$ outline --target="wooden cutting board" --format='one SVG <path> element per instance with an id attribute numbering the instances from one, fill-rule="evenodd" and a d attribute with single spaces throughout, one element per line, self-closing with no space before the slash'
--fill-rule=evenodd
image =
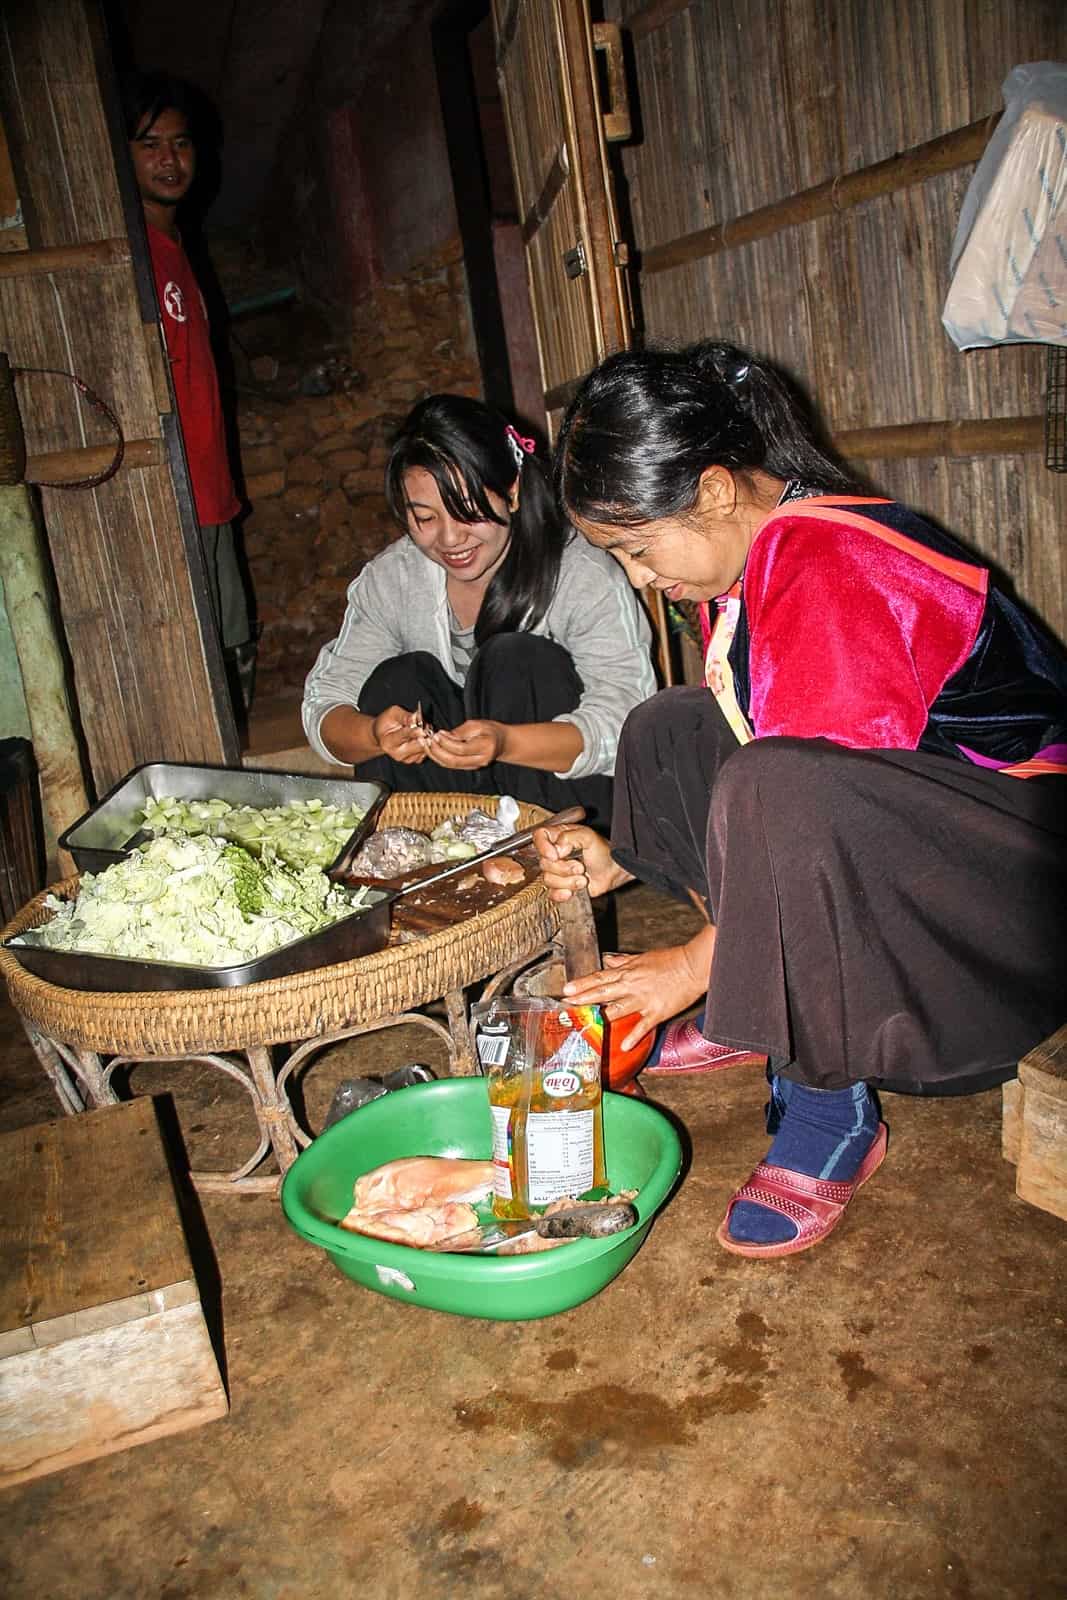
<path id="1" fill-rule="evenodd" d="M 424 889 L 414 888 L 397 900 L 393 908 L 391 942 L 409 942 L 414 937 L 422 937 L 452 926 L 508 900 L 536 879 L 538 872 L 536 851 L 522 850 L 509 859 L 517 860 L 524 868 L 526 875 L 524 882 L 511 885 L 496 885 L 489 882 L 478 867 L 428 886 Z"/>

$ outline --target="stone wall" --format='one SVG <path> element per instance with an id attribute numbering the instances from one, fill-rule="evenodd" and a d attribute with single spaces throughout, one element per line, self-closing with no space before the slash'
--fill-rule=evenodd
<path id="1" fill-rule="evenodd" d="M 471 329 L 465 274 L 458 237 L 399 279 L 384 281 L 351 310 L 346 330 L 341 315 L 302 305 L 236 321 L 232 328 L 241 460 L 250 512 L 241 526 L 261 630 L 257 698 L 267 699 L 298 692 L 320 646 L 337 633 L 344 611 L 346 589 L 364 563 L 398 535 L 384 504 L 383 471 L 393 434 L 412 404 L 425 394 L 444 390 L 479 395 L 480 377 Z M 211 249 L 227 301 L 256 290 L 255 263 L 241 262 L 238 246 Z"/>

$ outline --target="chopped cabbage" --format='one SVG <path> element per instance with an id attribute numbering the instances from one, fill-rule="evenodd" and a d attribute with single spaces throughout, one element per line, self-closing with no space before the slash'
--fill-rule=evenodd
<path id="1" fill-rule="evenodd" d="M 331 863 L 366 813 L 355 805 L 343 806 L 316 799 L 296 800 L 274 807 L 234 806 L 223 800 L 213 798 L 181 800 L 170 797 L 151 797 L 144 806 L 142 828 L 154 835 L 179 833 L 188 836 L 206 835 L 231 841 L 257 854 L 268 844 L 277 858 L 298 867 L 310 864 L 323 869 Z"/>
<path id="2" fill-rule="evenodd" d="M 242 964 L 328 926 L 362 907 L 367 891 L 350 892 L 331 884 L 322 872 L 311 866 L 295 868 L 275 858 L 269 849 L 257 858 L 241 847 L 210 837 L 163 834 L 100 873 L 83 875 L 76 900 L 65 902 L 50 894 L 44 904 L 55 913 L 50 922 L 23 935 L 24 942 L 56 949 L 212 967 Z"/>

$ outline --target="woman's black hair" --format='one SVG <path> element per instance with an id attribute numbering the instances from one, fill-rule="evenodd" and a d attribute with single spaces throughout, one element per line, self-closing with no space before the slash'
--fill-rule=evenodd
<path id="1" fill-rule="evenodd" d="M 408 502 L 403 475 L 412 468 L 422 468 L 432 475 L 449 515 L 462 522 L 491 521 L 511 528 L 506 555 L 484 597 L 474 633 L 477 645 L 496 634 L 530 630 L 542 620 L 556 591 L 563 549 L 572 535 L 559 513 L 544 463 L 534 454 L 519 450 L 520 467 L 504 416 L 479 400 L 455 394 L 437 394 L 420 401 L 408 415 L 392 447 L 386 470 L 386 497 L 392 514 L 406 528 L 408 524 Z M 488 497 L 490 492 L 506 501 L 519 477 L 519 505 L 510 518 L 498 515 Z"/>
<path id="2" fill-rule="evenodd" d="M 568 517 L 627 528 L 690 511 L 697 500 L 701 473 L 716 464 L 739 474 L 758 469 L 784 480 L 800 480 L 806 488 L 826 492 L 856 492 L 857 482 L 819 439 L 805 403 L 787 378 L 767 362 L 729 343 L 706 341 L 679 350 L 657 349 L 615 353 L 590 374 L 569 407 L 557 440 L 555 479 L 558 499 Z"/>

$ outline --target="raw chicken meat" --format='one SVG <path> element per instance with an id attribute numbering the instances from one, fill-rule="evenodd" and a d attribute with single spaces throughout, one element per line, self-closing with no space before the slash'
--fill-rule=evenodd
<path id="1" fill-rule="evenodd" d="M 492 1188 L 493 1164 L 490 1160 L 474 1160 L 440 1157 L 413 1157 L 397 1159 L 363 1174 L 356 1182 L 354 1192 L 355 1205 L 359 1210 L 406 1209 L 441 1206 L 450 1201 L 480 1200 L 486 1197 Z"/>
<path id="2" fill-rule="evenodd" d="M 441 1205 L 411 1208 L 389 1208 L 363 1210 L 357 1205 L 340 1221 L 340 1227 L 416 1248 L 425 1248 L 437 1242 L 477 1227 L 478 1219 L 473 1207 L 463 1202 L 447 1202 Z"/>
<path id="3" fill-rule="evenodd" d="M 509 885 L 525 881 L 526 875 L 522 865 L 511 857 L 504 856 L 491 858 L 482 863 L 481 871 L 486 880 L 497 885 Z"/>
<path id="4" fill-rule="evenodd" d="M 492 1187 L 492 1162 L 456 1158 L 416 1157 L 397 1159 L 362 1175 L 355 1183 L 353 1207 L 340 1222 L 342 1228 L 418 1248 L 424 1248 L 478 1226 L 478 1218 L 469 1201 L 486 1198 Z"/>

